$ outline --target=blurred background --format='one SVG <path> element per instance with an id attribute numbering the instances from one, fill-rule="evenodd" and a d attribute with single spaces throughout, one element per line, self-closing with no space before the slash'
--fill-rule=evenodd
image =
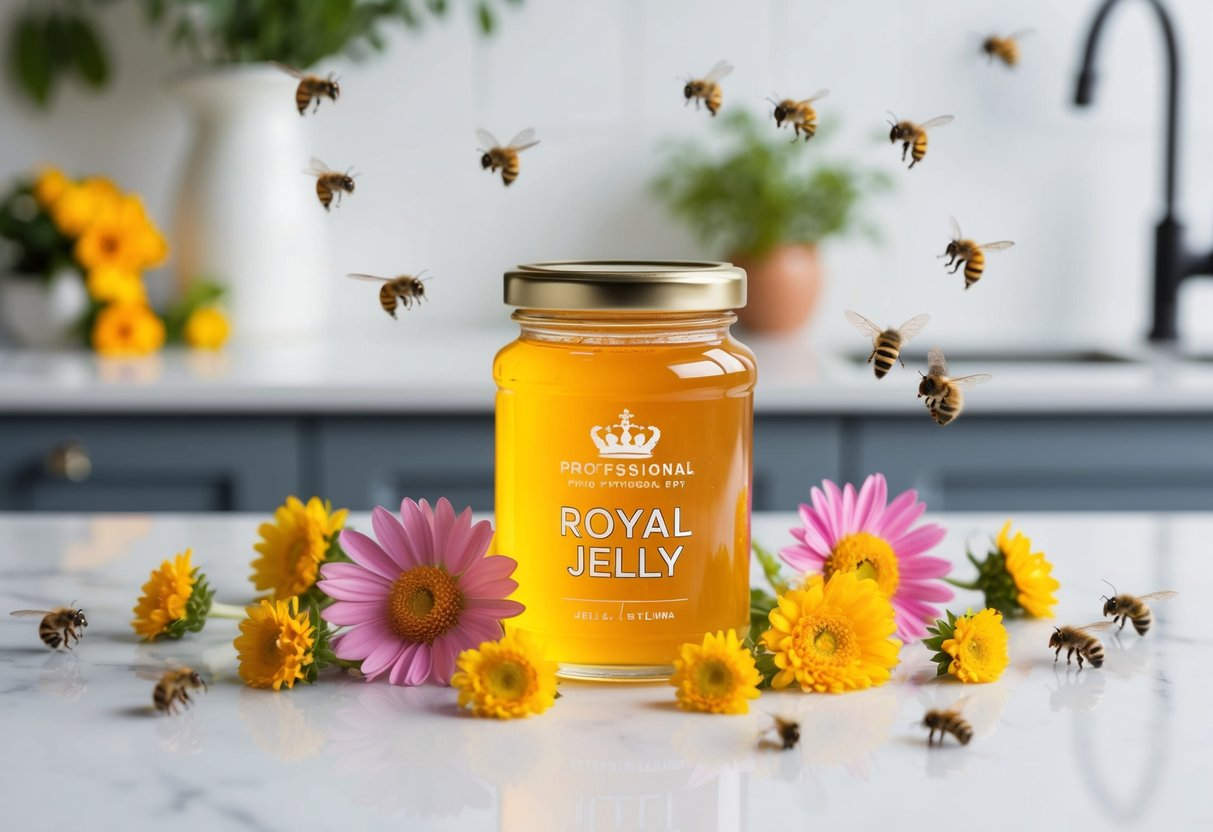
<path id="1" fill-rule="evenodd" d="M 258 508 L 276 505 L 283 489 L 318 492 L 356 508 L 440 489 L 484 509 L 491 506 L 491 352 L 513 336 L 500 293 L 501 272 L 517 263 L 559 258 L 722 258 L 770 253 L 737 250 L 768 230 L 781 243 L 820 243 L 819 298 L 786 332 L 741 334 L 760 354 L 755 507 L 793 507 L 819 478 L 883 471 L 950 508 L 1197 508 L 1213 505 L 1213 452 L 1205 451 L 1213 389 L 1213 339 L 1213 281 L 1187 281 L 1179 308 L 1180 356 L 1148 354 L 1154 223 L 1161 217 L 1164 61 L 1153 9 L 1145 0 L 1120 2 L 1101 41 L 1094 105 L 1081 110 L 1072 103 L 1084 37 L 1099 1 L 968 3 L 627 0 L 412 3 L 415 25 L 381 20 L 382 52 L 355 38 L 366 59 L 322 55 L 307 71 L 340 76 L 341 97 L 298 119 L 290 76 L 261 74 L 191 102 L 190 85 L 214 70 L 173 37 L 173 22 L 148 23 L 153 6 L 202 15 L 233 3 L 9 2 L 0 9 L 11 64 L 16 21 L 54 9 L 88 18 L 109 60 L 105 86 L 91 90 L 86 71 L 64 73 L 39 107 L 11 71 L 0 92 L 0 181 L 15 182 L 50 164 L 71 177 L 102 175 L 140 198 L 170 246 L 167 261 L 143 273 L 151 306 L 171 310 L 193 278 L 264 287 L 253 303 L 239 289 L 218 303 L 233 324 L 226 346 L 201 358 L 169 346 L 150 359 L 107 361 L 78 348 L 31 351 L 9 335 L 0 366 L 0 508 Z M 1213 111 L 1205 102 L 1213 69 L 1213 3 L 1170 0 L 1182 64 L 1178 207 L 1193 251 L 1213 247 Z M 883 325 L 931 312 L 928 341 L 956 351 L 956 373 L 994 371 L 997 381 L 972 393 L 965 418 L 941 433 L 912 395 L 911 371 L 877 386 L 862 363 L 868 347 L 841 314 L 852 307 Z M 212 187 L 190 211 L 276 217 L 302 235 L 281 258 L 270 243 L 246 257 L 250 274 L 182 274 L 181 187 Z M 240 174 L 191 168 L 191 146 L 207 139 L 206 112 L 264 83 L 288 121 L 242 122 L 230 130 L 271 135 L 299 159 L 251 146 Z M 773 159 L 723 199 L 743 207 L 720 223 L 674 213 L 652 183 L 680 169 L 689 183 L 720 182 L 709 165 L 732 150 Z M 938 261 L 949 239 L 949 215 L 978 241 L 1015 240 L 1015 248 L 989 256 L 985 278 L 969 292 Z M 392 275 L 429 269 L 426 303 L 391 320 L 378 306 L 373 286 L 340 279 L 346 271 Z M 521 156 L 522 176 L 509 189 L 479 166 L 477 127 L 503 140 L 532 127 L 541 143 Z M 804 97 L 824 87 L 818 136 L 803 146 L 775 127 L 766 96 Z M 931 132 L 928 158 L 909 172 L 888 140 L 887 110 L 915 122 L 950 113 L 956 121 Z M 307 156 L 358 171 L 357 189 L 326 215 L 316 203 Z M 724 58 L 732 63 L 720 118 L 683 103 L 682 84 Z M 982 53 L 983 37 L 1029 30 L 1012 69 Z M 287 183 L 268 203 L 255 174 L 271 158 Z M 89 474 L 74 480 L 67 451 L 86 447 Z M 686 143 L 699 147 L 707 168 L 689 173 L 677 163 L 697 159 Z M 793 176 L 804 190 L 760 196 Z M 210 470 L 225 441 L 232 460 Z"/>

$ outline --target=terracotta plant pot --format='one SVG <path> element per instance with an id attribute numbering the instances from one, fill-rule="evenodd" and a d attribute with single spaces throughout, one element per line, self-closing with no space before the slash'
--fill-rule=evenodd
<path id="1" fill-rule="evenodd" d="M 748 277 L 748 304 L 737 312 L 741 325 L 750 332 L 775 334 L 792 332 L 803 326 L 812 314 L 820 294 L 822 280 L 817 248 L 811 244 L 783 244 L 758 257 L 735 255 L 730 259 L 734 264 L 745 269 Z"/>

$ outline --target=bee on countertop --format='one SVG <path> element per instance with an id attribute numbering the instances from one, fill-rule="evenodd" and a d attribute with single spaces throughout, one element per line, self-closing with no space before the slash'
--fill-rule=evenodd
<path id="1" fill-rule="evenodd" d="M 900 140 L 903 144 L 902 162 L 904 162 L 907 154 L 912 149 L 910 170 L 926 156 L 928 140 L 926 129 L 943 126 L 953 121 L 954 117 L 950 115 L 940 116 L 929 120 L 921 124 L 916 124 L 907 120 L 897 120 L 896 115 L 889 111 L 894 120 L 889 122 L 891 126 L 890 137 L 890 142 L 894 144 Z"/>
<path id="2" fill-rule="evenodd" d="M 1050 636 L 1049 647 L 1056 648 L 1055 664 L 1058 660 L 1062 649 L 1067 649 L 1067 664 L 1071 663 L 1072 656 L 1077 653 L 1079 669 L 1082 669 L 1084 657 L 1095 669 L 1101 667 L 1104 660 L 1104 649 L 1102 643 L 1088 631 L 1102 631 L 1113 626 L 1113 622 L 1101 621 L 1079 627 L 1055 627 L 1055 632 Z"/>
<path id="3" fill-rule="evenodd" d="M 776 748 L 780 750 L 788 750 L 794 748 L 800 741 L 800 727 L 798 722 L 773 715 L 774 725 L 761 732 L 760 737 L 759 747 Z M 774 733 L 778 742 L 767 739 L 767 735 Z"/>
<path id="4" fill-rule="evenodd" d="M 352 168 L 343 173 L 333 170 L 319 159 L 313 157 L 310 161 L 310 167 L 304 172 L 316 177 L 316 192 L 319 200 L 326 211 L 330 210 L 330 206 L 336 193 L 338 206 L 341 204 L 341 197 L 343 193 L 353 193 L 355 189 L 354 175 L 350 173 Z"/>
<path id="5" fill-rule="evenodd" d="M 1033 33 L 1033 29 L 1023 29 L 1015 32 L 1005 37 L 990 35 L 984 38 L 981 49 L 989 58 L 990 63 L 997 59 L 1002 61 L 1007 68 L 1012 68 L 1018 64 L 1020 54 L 1018 41 Z"/>
<path id="6" fill-rule="evenodd" d="M 900 357 L 900 349 L 917 335 L 929 321 L 930 315 L 925 313 L 918 315 L 902 324 L 899 328 L 890 327 L 883 330 L 870 320 L 855 312 L 849 310 L 845 313 L 849 322 L 859 331 L 872 339 L 873 349 L 867 360 L 869 364 L 874 363 L 875 374 L 878 379 L 883 378 L 898 360 L 905 366 Z"/>
<path id="7" fill-rule="evenodd" d="M 72 606 L 58 607 L 53 610 L 17 610 L 10 614 L 15 617 L 27 617 L 42 616 L 39 628 L 39 636 L 46 645 L 52 649 L 58 649 L 61 645 L 71 650 L 71 638 L 78 643 L 81 638 L 81 630 L 89 625 L 83 610 L 74 608 L 74 600 Z"/>
<path id="8" fill-rule="evenodd" d="M 538 144 L 538 140 L 533 139 L 534 129 L 526 129 L 517 134 L 507 145 L 503 146 L 486 130 L 477 129 L 477 136 L 484 147 L 480 148 L 482 154 L 481 161 L 482 168 L 495 172 L 499 167 L 502 171 L 502 181 L 507 187 L 518 178 L 520 168 L 518 154 L 524 150 Z"/>
<path id="9" fill-rule="evenodd" d="M 207 685 L 198 672 L 186 667 L 166 671 L 153 689 L 153 705 L 157 711 L 172 714 L 178 703 L 184 708 L 188 708 L 192 701 L 188 690 L 201 688 L 207 691 Z"/>
<path id="10" fill-rule="evenodd" d="M 985 265 L 985 252 L 995 252 L 1007 249 L 1015 244 L 1011 241 L 1001 241 L 978 245 L 973 240 L 964 239 L 958 223 L 954 217 L 949 218 L 952 234 L 952 240 L 941 257 L 949 257 L 944 267 L 953 266 L 950 274 L 954 274 L 964 265 L 965 290 L 967 290 L 981 278 Z"/>
<path id="11" fill-rule="evenodd" d="M 929 729 L 928 746 L 933 743 L 937 731 L 939 735 L 939 744 L 942 744 L 946 734 L 952 734 L 961 745 L 967 745 L 972 738 L 973 730 L 970 724 L 961 714 L 964 700 L 962 700 L 949 709 L 931 709 L 926 712 L 921 724 Z"/>
<path id="12" fill-rule="evenodd" d="M 766 99 L 774 105 L 773 115 L 778 129 L 786 121 L 794 127 L 794 143 L 803 131 L 806 143 L 815 135 L 817 128 L 817 114 L 811 104 L 828 96 L 830 90 L 824 89 L 818 91 L 808 98 L 798 101 L 791 99 L 778 100 L 771 98 Z"/>
<path id="13" fill-rule="evenodd" d="M 925 397 L 925 404 L 933 420 L 941 426 L 945 426 L 958 417 L 963 408 L 963 399 L 962 388 L 984 383 L 992 379 L 990 374 L 976 374 L 955 378 L 947 376 L 948 369 L 941 349 L 935 345 L 928 354 L 928 373 L 924 375 L 919 386 L 918 397 Z"/>
<path id="14" fill-rule="evenodd" d="M 398 303 L 408 310 L 414 302 L 420 303 L 425 297 L 424 281 L 420 278 L 424 270 L 415 276 L 405 275 L 389 278 L 365 274 L 351 273 L 346 276 L 357 280 L 383 282 L 379 295 L 380 305 L 395 320 Z"/>
<path id="15" fill-rule="evenodd" d="M 711 115 L 716 116 L 722 104 L 722 91 L 718 82 L 732 72 L 734 67 L 725 60 L 720 60 L 700 79 L 688 78 L 685 83 L 683 91 L 686 104 L 694 100 L 698 110 L 701 101 L 705 104 Z"/>
<path id="16" fill-rule="evenodd" d="M 1175 591 L 1159 591 L 1140 596 L 1128 594 L 1118 594 L 1114 586 L 1108 583 L 1114 593 L 1112 597 L 1102 596 L 1105 603 L 1103 609 L 1103 616 L 1113 616 L 1113 624 L 1119 622 L 1120 626 L 1118 632 L 1124 628 L 1126 622 L 1131 620 L 1139 636 L 1145 636 L 1152 624 L 1153 618 L 1151 610 L 1144 602 L 1148 600 L 1161 600 L 1171 598 L 1179 594 Z"/>
<path id="17" fill-rule="evenodd" d="M 282 63 L 272 62 L 275 66 L 299 80 L 295 95 L 296 105 L 300 116 L 304 115 L 309 105 L 315 100 L 315 108 L 312 113 L 318 111 L 322 98 L 327 97 L 335 103 L 341 94 L 338 80 L 332 72 L 326 78 L 311 74 L 307 74 L 298 69 Z"/>

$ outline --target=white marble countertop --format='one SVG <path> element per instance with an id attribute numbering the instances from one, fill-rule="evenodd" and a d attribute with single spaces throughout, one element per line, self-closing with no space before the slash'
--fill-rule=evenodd
<path id="1" fill-rule="evenodd" d="M 189 545 L 225 601 L 247 599 L 246 569 L 259 516 L 0 516 L 0 610 L 80 601 L 91 623 L 74 654 L 48 652 L 38 640 L 36 619 L 0 619 L 0 777 L 4 829 L 297 830 L 613 830 L 936 829 L 1208 829 L 1213 823 L 1208 692 L 1213 670 L 1206 592 L 1213 574 L 1208 552 L 1213 515 L 1046 515 L 1017 516 L 1016 520 L 1053 559 L 1062 587 L 1058 622 L 1085 623 L 1098 617 L 1104 576 L 1128 591 L 1183 590 L 1177 599 L 1156 606 L 1156 626 L 1144 640 L 1131 632 L 1104 641 L 1109 655 L 1100 671 L 1054 665 L 1046 622 L 1012 623 L 1012 665 L 999 683 L 977 687 L 935 682 L 925 648 L 908 645 L 889 685 L 843 696 L 764 693 L 749 716 L 723 717 L 680 713 L 666 685 L 610 686 L 564 683 L 557 704 L 541 718 L 505 723 L 458 716 L 449 689 L 407 689 L 340 678 L 278 694 L 241 688 L 234 672 L 235 621 L 215 620 L 182 642 L 140 646 L 129 628 L 130 609 L 149 568 Z M 185 661 L 213 673 L 211 689 L 185 715 L 155 716 L 149 706 L 152 685 L 134 671 L 164 658 Z M 971 692 L 965 711 L 976 732 L 970 745 L 929 749 L 918 723 L 926 706 L 945 706 Z M 950 531 L 940 551 L 960 563 L 965 540 L 979 544 L 1004 518 L 985 515 L 935 515 Z M 793 752 L 760 751 L 754 743 L 772 712 L 798 719 L 804 739 Z M 772 548 L 785 543 L 792 515 L 763 515 L 755 519 L 755 538 Z M 955 607 L 979 601 L 965 593 Z"/>
<path id="2" fill-rule="evenodd" d="M 134 413 L 181 414 L 244 413 L 313 414 L 491 413 L 494 391 L 491 368 L 494 352 L 515 337 L 516 329 L 502 325 L 487 328 L 404 333 L 391 343 L 356 338 L 235 344 L 219 354 L 170 350 L 142 360 L 105 360 L 83 351 L 43 352 L 0 349 L 0 415 L 25 413 L 52 414 Z M 1127 363 L 1031 363 L 1020 361 L 951 360 L 954 375 L 990 371 L 996 378 L 967 397 L 970 413 L 1003 414 L 1213 413 L 1213 361 L 1183 361 L 1140 351 Z M 878 382 L 861 360 L 837 352 L 818 349 L 802 339 L 776 340 L 741 336 L 757 354 L 759 369 L 756 408 L 759 413 L 844 415 L 920 413 L 923 404 L 916 396 L 918 362 Z"/>

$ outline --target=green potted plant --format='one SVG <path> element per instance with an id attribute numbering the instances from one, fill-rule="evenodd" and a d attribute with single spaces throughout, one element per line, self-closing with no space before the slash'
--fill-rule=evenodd
<path id="1" fill-rule="evenodd" d="M 875 236 L 875 228 L 861 218 L 860 204 L 871 195 L 889 189 L 891 182 L 882 172 L 868 170 L 849 162 L 822 160 L 820 150 L 829 129 L 819 130 L 812 142 L 791 141 L 771 123 L 739 109 L 721 118 L 716 128 L 723 135 L 723 147 L 716 153 L 700 141 L 676 143 L 666 149 L 662 173 L 653 182 L 653 191 L 675 217 L 685 222 L 714 256 L 721 256 L 746 269 L 749 278 L 748 305 L 738 313 L 743 325 L 752 331 L 778 333 L 799 329 L 811 315 L 822 284 L 817 245 L 829 238 L 857 231 Z"/>

